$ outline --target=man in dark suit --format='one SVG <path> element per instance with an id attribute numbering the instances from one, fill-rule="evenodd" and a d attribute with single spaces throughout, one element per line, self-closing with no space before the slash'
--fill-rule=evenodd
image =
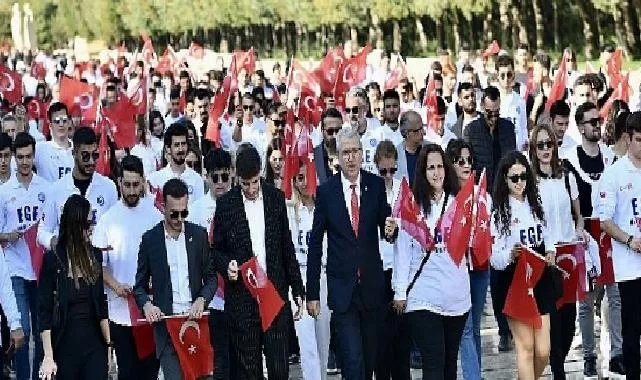
<path id="1" fill-rule="evenodd" d="M 188 215 L 188 189 L 186 184 L 179 179 L 170 179 L 163 187 L 163 194 L 165 205 L 164 220 L 143 235 L 139 250 L 136 277 L 133 292 L 138 307 L 142 309 L 147 320 L 154 325 L 154 334 L 157 353 L 165 378 L 169 380 L 182 379 L 182 371 L 174 348 L 162 318 L 169 315 L 188 314 L 191 319 L 200 319 L 204 309 L 214 296 L 217 286 L 216 276 L 211 258 L 207 232 L 203 227 L 184 221 Z M 149 283 L 151 278 L 151 294 Z"/>
<path id="2" fill-rule="evenodd" d="M 323 142 L 314 148 L 314 162 L 319 183 L 320 186 L 329 178 L 332 176 L 332 169 L 329 162 L 328 151 L 336 151 L 336 135 L 342 126 L 342 115 L 336 108 L 328 108 L 321 116 L 321 124 L 320 124 L 323 137 Z"/>
<path id="3" fill-rule="evenodd" d="M 328 241 L 327 262 L 328 305 L 331 310 L 338 339 L 338 355 L 342 364 L 342 374 L 346 380 L 371 379 L 375 366 L 377 351 L 377 338 L 382 323 L 386 285 L 379 248 L 379 233 L 392 243 L 398 231 L 395 221 L 390 216 L 391 210 L 386 198 L 384 182 L 380 177 L 361 170 L 362 148 L 359 135 L 353 129 L 342 129 L 337 136 L 337 145 L 341 167 L 341 174 L 330 178 L 326 183 L 318 188 L 314 218 L 309 244 L 307 271 L 308 297 L 307 310 L 315 318 L 320 312 L 319 293 L 323 239 L 326 232 Z"/>
<path id="4" fill-rule="evenodd" d="M 261 164 L 259 155 L 254 147 L 250 146 L 239 150 L 236 161 L 236 173 L 240 183 L 217 201 L 214 222 L 213 252 L 216 269 L 225 278 L 225 311 L 228 315 L 231 344 L 230 367 L 232 379 L 263 380 L 262 352 L 264 347 L 269 380 L 288 380 L 288 326 L 291 316 L 287 304 L 281 309 L 266 332 L 262 332 L 261 319 L 257 303 L 252 297 L 239 276 L 239 267 L 255 256 L 258 263 L 266 273 L 280 296 L 287 303 L 290 289 L 299 309 L 294 318 L 299 318 L 303 308 L 304 288 L 291 237 L 284 196 L 281 191 L 262 181 L 260 177 Z"/>

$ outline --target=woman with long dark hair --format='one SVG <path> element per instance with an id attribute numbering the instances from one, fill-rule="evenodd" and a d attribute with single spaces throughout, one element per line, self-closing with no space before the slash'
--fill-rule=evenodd
<path id="1" fill-rule="evenodd" d="M 104 292 L 102 270 L 102 252 L 91 245 L 90 237 L 91 219 L 90 203 L 80 195 L 74 194 L 67 199 L 61 216 L 59 238 L 55 251 L 48 251 L 45 255 L 39 282 L 39 307 L 40 329 L 43 343 L 44 357 L 40 370 L 40 379 L 51 379 L 53 375 L 58 380 L 77 379 L 107 379 L 111 342 Z"/>
<path id="2" fill-rule="evenodd" d="M 405 311 L 410 332 L 421 354 L 423 367 L 422 379 L 434 379 L 453 380 L 457 378 L 457 359 L 460 341 L 471 304 L 469 276 L 465 260 L 458 266 L 452 259 L 445 244 L 445 231 L 441 227 L 441 221 L 446 210 L 454 201 L 459 186 L 454 169 L 449 159 L 438 144 L 428 144 L 422 148 L 417 161 L 414 183 L 413 194 L 420 208 L 420 217 L 425 220 L 430 233 L 434 238 L 434 246 L 428 251 L 424 250 L 419 242 L 403 231 L 399 232 L 393 267 L 394 307 L 399 314 Z"/>
<path id="3" fill-rule="evenodd" d="M 268 146 L 266 154 L 265 175 L 265 182 L 271 184 L 280 189 L 282 186 L 282 181 L 284 157 L 284 151 L 282 145 L 282 140 L 279 138 L 274 138 Z"/>
<path id="4" fill-rule="evenodd" d="M 527 247 L 541 255 L 545 255 L 548 263 L 553 265 L 555 258 L 553 242 L 545 226 L 545 219 L 535 177 L 525 156 L 519 152 L 513 151 L 504 156 L 499 164 L 494 183 L 491 227 L 494 240 L 490 263 L 498 271 L 497 292 L 501 301 L 500 310 L 504 306 L 508 291 L 514 277 L 517 259 L 521 252 L 521 247 Z M 506 316 L 515 342 L 518 374 L 519 379 L 536 379 L 540 378 L 548 362 L 550 347 L 550 321 L 549 314 L 555 310 L 556 297 L 550 268 L 547 267 L 533 291 L 542 321 L 542 327 L 537 329 L 525 323 Z"/>

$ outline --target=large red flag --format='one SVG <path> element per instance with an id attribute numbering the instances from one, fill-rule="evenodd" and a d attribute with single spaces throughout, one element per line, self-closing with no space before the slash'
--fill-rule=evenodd
<path id="1" fill-rule="evenodd" d="M 44 255 L 44 249 L 37 241 L 37 230 L 39 222 L 38 221 L 25 230 L 23 236 L 24 238 L 30 253 L 31 262 L 36 278 L 39 279 L 40 269 L 41 271 Z"/>
<path id="2" fill-rule="evenodd" d="M 320 66 L 312 71 L 318 79 L 323 93 L 329 94 L 333 92 L 336 81 L 339 68 L 344 59 L 345 59 L 343 47 L 339 46 L 328 51 L 322 60 Z"/>
<path id="3" fill-rule="evenodd" d="M 132 88 L 128 89 L 128 97 L 135 109 L 135 115 L 147 115 L 147 89 L 148 85 L 146 76 L 140 77 Z"/>
<path id="4" fill-rule="evenodd" d="M 160 58 L 156 67 L 156 72 L 162 75 L 167 72 L 172 72 L 173 74 L 180 65 L 179 59 L 171 46 L 167 46 L 161 58 Z"/>
<path id="5" fill-rule="evenodd" d="M 257 302 L 262 325 L 263 332 L 267 331 L 274 320 L 284 305 L 284 301 L 276 290 L 273 284 L 259 264 L 255 256 L 241 265 L 240 272 L 244 284 L 251 295 Z"/>
<path id="6" fill-rule="evenodd" d="M 304 164 L 306 168 L 307 190 L 309 194 L 315 194 L 317 185 L 317 176 L 314 158 L 313 146 L 310 134 L 311 127 L 308 125 L 303 125 L 298 138 L 297 146 L 297 151 L 299 158 Z"/>
<path id="7" fill-rule="evenodd" d="M 38 80 L 44 80 L 46 75 L 46 69 L 43 62 L 36 62 L 34 61 L 31 66 L 30 75 L 34 78 Z"/>
<path id="8" fill-rule="evenodd" d="M 216 95 L 210 107 L 207 127 L 206 132 L 206 138 L 214 143 L 217 148 L 221 148 L 220 135 L 220 119 L 226 111 L 230 96 L 230 90 L 232 78 L 229 74 L 223 80 L 221 93 Z"/>
<path id="9" fill-rule="evenodd" d="M 245 72 L 249 75 L 255 72 L 256 66 L 256 59 L 253 47 L 252 47 L 247 51 L 237 51 L 233 53 L 233 55 L 236 61 L 237 68 L 241 68 L 245 70 Z"/>
<path id="10" fill-rule="evenodd" d="M 608 99 L 604 104 L 599 111 L 599 116 L 605 120 L 609 117 L 610 111 L 615 100 L 622 100 L 627 103 L 629 99 L 628 90 L 629 77 L 629 73 L 624 76 L 617 74 L 614 77 L 613 75 L 611 84 L 614 90 L 613 91 Z"/>
<path id="11" fill-rule="evenodd" d="M 563 276 L 563 295 L 557 302 L 557 309 L 566 304 L 584 300 L 586 295 L 586 278 L 585 255 L 585 245 L 582 243 L 571 243 L 556 246 L 556 264 Z"/>
<path id="12" fill-rule="evenodd" d="M 283 174 L 282 189 L 287 199 L 291 199 L 292 189 L 292 178 L 297 174 L 298 168 L 298 144 L 295 143 L 294 138 L 294 132 L 296 127 L 295 122 L 295 118 L 293 110 L 290 108 L 287 113 L 283 143 L 284 147 L 284 157 Z"/>
<path id="13" fill-rule="evenodd" d="M 152 183 L 149 183 L 150 194 L 154 196 L 154 204 L 157 209 L 162 213 L 164 213 L 164 198 L 163 194 L 162 187 L 155 187 L 150 184 Z"/>
<path id="14" fill-rule="evenodd" d="M 63 76 L 60 82 L 60 101 L 66 105 L 70 111 L 71 114 L 80 114 L 83 124 L 84 125 L 90 124 L 96 121 L 96 113 L 99 100 L 99 89 L 92 85 L 85 83 Z"/>
<path id="15" fill-rule="evenodd" d="M 527 72 L 527 80 L 525 86 L 525 90 L 523 94 L 523 99 L 527 100 L 528 96 L 534 92 L 535 86 L 533 74 L 533 68 L 530 67 Z"/>
<path id="16" fill-rule="evenodd" d="M 492 251 L 492 239 L 490 227 L 490 210 L 487 189 L 487 178 L 485 169 L 484 168 L 479 181 L 478 190 L 475 198 L 476 210 L 476 216 L 472 240 L 472 252 L 471 259 L 473 268 L 481 268 L 486 267 Z"/>
<path id="17" fill-rule="evenodd" d="M 523 247 L 517 262 L 516 267 L 511 284 L 508 291 L 503 312 L 507 316 L 538 329 L 542 324 L 541 317 L 539 312 L 534 294 L 534 289 L 542 275 L 547 264 L 544 258 L 527 248 Z"/>
<path id="18" fill-rule="evenodd" d="M 622 56 L 623 50 L 617 47 L 615 51 L 605 65 L 607 65 L 607 73 L 610 78 L 620 74 L 622 67 Z"/>
<path id="19" fill-rule="evenodd" d="M 137 305 L 135 299 L 131 293 L 128 296 L 128 304 L 132 329 L 132 333 L 137 353 L 139 359 L 144 359 L 155 352 L 155 345 L 152 325 L 146 322 L 145 319 Z"/>
<path id="20" fill-rule="evenodd" d="M 415 200 L 406 178 L 403 178 L 401 184 L 399 192 L 392 211 L 392 216 L 401 220 L 401 228 L 419 243 L 424 250 L 429 251 L 433 249 L 434 245 L 434 239 L 427 226 L 426 222 L 420 215 L 420 208 L 418 204 Z"/>
<path id="21" fill-rule="evenodd" d="M 425 91 L 423 102 L 423 106 L 425 107 L 426 116 L 426 120 L 429 128 L 434 128 L 435 124 L 432 121 L 437 112 L 437 104 L 438 106 L 436 91 L 435 83 L 433 79 L 433 74 L 429 76 L 427 87 Z"/>
<path id="22" fill-rule="evenodd" d="M 23 91 L 22 78 L 20 74 L 7 68 L 4 65 L 0 64 L 0 93 L 2 93 L 3 97 L 13 104 L 17 104 L 22 102 Z"/>
<path id="23" fill-rule="evenodd" d="M 599 245 L 599 253 L 601 268 L 601 274 L 596 279 L 596 284 L 605 285 L 613 284 L 615 281 L 612 254 L 612 244 L 611 237 L 601 230 L 599 218 L 585 218 L 585 223 L 586 229 L 592 237 Z"/>
<path id="24" fill-rule="evenodd" d="M 500 46 L 497 40 L 493 40 L 492 42 L 485 50 L 482 54 L 483 59 L 484 58 L 496 55 L 501 51 Z"/>
<path id="25" fill-rule="evenodd" d="M 135 121 L 136 107 L 127 96 L 121 95 L 117 102 L 108 107 L 102 108 L 102 114 L 108 123 L 115 143 L 119 149 L 130 148 L 136 145 L 136 125 Z"/>
<path id="26" fill-rule="evenodd" d="M 176 316 L 165 319 L 166 326 L 179 360 L 183 374 L 183 380 L 195 380 L 201 377 L 212 374 L 214 369 L 214 354 L 210 340 L 208 317 L 204 316 L 197 320 L 189 320 L 187 316 Z"/>
<path id="27" fill-rule="evenodd" d="M 562 98 L 565 92 L 567 84 L 568 77 L 568 73 L 566 63 L 568 57 L 568 53 L 564 51 L 561 61 L 560 65 L 556 73 L 555 77 L 554 82 L 551 89 L 545 106 L 545 110 L 549 111 L 553 103 Z"/>
<path id="28" fill-rule="evenodd" d="M 392 89 L 396 89 L 402 79 L 407 78 L 407 69 L 405 64 L 400 54 L 397 59 L 397 63 L 395 68 L 389 73 L 384 85 L 384 90 Z"/>
<path id="29" fill-rule="evenodd" d="M 155 54 L 152 42 L 148 35 L 144 33 L 141 33 L 144 43 L 141 52 L 142 58 L 145 63 L 149 65 L 150 65 L 153 59 Z"/>
<path id="30" fill-rule="evenodd" d="M 455 200 L 448 208 L 443 217 L 442 226 L 444 232 L 447 249 L 450 256 L 456 265 L 459 266 L 468 249 L 472 227 L 472 215 L 474 203 L 474 174 L 471 174 L 461 189 L 456 196 Z"/>
<path id="31" fill-rule="evenodd" d="M 367 63 L 367 56 L 372 50 L 371 46 L 368 43 L 358 54 L 351 58 L 343 60 L 338 70 L 334 92 L 335 103 L 340 107 L 344 107 L 345 103 L 345 93 L 352 87 L 357 85 L 366 79 Z"/>

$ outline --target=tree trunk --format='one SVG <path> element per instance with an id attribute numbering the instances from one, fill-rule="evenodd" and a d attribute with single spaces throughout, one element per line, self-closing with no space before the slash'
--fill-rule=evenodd
<path id="1" fill-rule="evenodd" d="M 633 16 L 636 16 L 636 10 L 631 7 L 630 1 L 626 0 L 621 0 L 619 9 L 621 13 L 621 15 L 625 40 L 627 43 L 628 48 L 631 54 L 636 55 L 638 51 L 639 46 L 638 35 L 635 31 L 635 26 L 633 21 Z"/>
<path id="2" fill-rule="evenodd" d="M 439 17 L 434 19 L 435 23 L 435 32 L 437 43 L 437 49 L 443 48 L 444 44 L 443 22 L 443 14 Z"/>
<path id="3" fill-rule="evenodd" d="M 501 29 L 503 31 L 502 35 L 501 40 L 504 45 L 510 45 L 512 40 L 512 34 L 513 36 L 511 17 L 509 7 L 508 0 L 500 0 L 499 8 Z"/>
<path id="4" fill-rule="evenodd" d="M 562 47 L 561 48 L 560 32 L 559 27 L 558 6 L 558 0 L 552 0 L 553 10 L 553 14 L 554 36 L 554 46 L 556 50 L 560 50 Z"/>
<path id="5" fill-rule="evenodd" d="M 401 33 L 400 24 L 398 20 L 394 19 L 393 21 L 392 19 L 393 29 L 393 43 L 392 50 L 396 52 L 400 52 L 401 50 L 401 44 L 402 42 L 401 37 Z"/>
<path id="6" fill-rule="evenodd" d="M 371 45 L 375 45 L 376 35 L 376 28 L 379 22 L 378 17 L 375 13 L 371 12 L 370 13 L 371 22 L 368 29 L 368 40 L 367 40 Z M 376 45 L 375 48 L 379 48 Z"/>
<path id="7" fill-rule="evenodd" d="M 582 0 L 578 2 L 581 13 L 583 24 L 583 29 L 585 40 L 585 45 L 584 49 L 586 58 L 591 59 L 595 57 L 595 53 L 599 51 L 598 40 L 598 27 L 596 18 L 597 14 L 591 0 Z"/>
<path id="8" fill-rule="evenodd" d="M 419 45 L 421 49 L 421 50 L 425 51 L 427 49 L 428 43 L 426 34 L 423 25 L 421 18 L 417 15 L 415 18 L 415 23 L 419 41 Z"/>
<path id="9" fill-rule="evenodd" d="M 541 9 L 540 0 L 532 0 L 532 4 L 534 16 L 536 35 L 536 50 L 543 50 L 544 44 L 544 32 L 543 15 Z"/>
<path id="10" fill-rule="evenodd" d="M 485 30 L 486 31 L 484 45 L 486 46 L 481 46 L 481 48 L 483 48 L 488 45 L 494 40 L 493 25 L 493 16 L 491 10 L 488 10 L 483 21 L 483 30 Z"/>
<path id="11" fill-rule="evenodd" d="M 351 25 L 349 30 L 350 32 L 350 39 L 352 44 L 353 50 L 356 53 L 358 50 L 359 45 L 358 44 L 358 31 L 356 27 Z"/>
<path id="12" fill-rule="evenodd" d="M 452 10 L 451 18 L 452 22 L 452 33 L 454 41 L 454 52 L 457 53 L 460 51 L 461 43 L 461 18 L 459 15 L 460 10 Z"/>
<path id="13" fill-rule="evenodd" d="M 228 53 L 229 51 L 229 30 L 227 26 L 222 26 L 220 30 L 221 34 L 221 36 L 219 50 L 222 53 Z"/>

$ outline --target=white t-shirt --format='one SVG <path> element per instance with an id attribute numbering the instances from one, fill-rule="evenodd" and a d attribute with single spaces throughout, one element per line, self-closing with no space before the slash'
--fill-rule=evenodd
<path id="1" fill-rule="evenodd" d="M 394 132 L 386 123 L 378 129 L 380 134 L 379 138 L 379 142 L 386 140 L 392 141 L 395 147 L 403 141 L 403 137 L 400 131 L 400 125 Z"/>
<path id="2" fill-rule="evenodd" d="M 132 208 L 125 206 L 122 202 L 118 202 L 106 212 L 98 222 L 92 234 L 92 241 L 94 246 L 104 249 L 103 267 L 110 273 L 113 278 L 122 284 L 130 286 L 134 285 L 137 266 L 138 253 L 143 234 L 152 228 L 162 220 L 162 215 L 152 204 L 141 200 L 137 206 Z M 127 298 L 120 297 L 110 288 L 105 285 L 108 302 L 109 319 L 118 325 L 131 326 L 130 317 Z"/>
<path id="3" fill-rule="evenodd" d="M 391 244 L 382 238 L 379 241 L 379 249 L 383 263 L 383 269 L 385 270 L 392 269 L 393 265 L 395 244 Z M 386 198 L 389 205 L 393 208 L 399 193 L 400 189 L 401 181 L 395 178 L 393 180 L 391 189 L 386 189 Z"/>
<path id="4" fill-rule="evenodd" d="M 576 240 L 575 224 L 572 218 L 573 213 L 571 200 L 566 187 L 565 177 L 558 179 L 549 178 L 545 179 L 540 179 L 538 185 L 545 217 L 546 221 L 546 228 L 551 240 L 548 244 L 556 244 L 560 242 L 571 242 Z M 571 199 L 578 200 L 578 189 L 575 177 L 571 172 L 568 177 Z"/>
<path id="5" fill-rule="evenodd" d="M 74 160 L 72 152 L 72 145 L 70 140 L 68 148 L 63 148 L 53 141 L 44 141 L 36 144 L 34 162 L 38 175 L 47 181 L 53 182 L 58 180 L 67 174 L 71 172 L 74 166 Z"/>
<path id="6" fill-rule="evenodd" d="M 300 266 L 307 266 L 308 244 L 311 233 L 313 218 L 313 208 L 311 209 L 302 205 L 302 204 L 297 207 L 297 213 L 294 205 L 290 204 L 288 208 L 289 223 L 297 259 Z"/>
<path id="7" fill-rule="evenodd" d="M 529 139 L 527 125 L 527 118 L 526 103 L 518 93 L 512 91 L 508 94 L 501 94 L 500 105 L 500 117 L 510 120 L 515 125 L 516 144 L 517 150 L 521 150 L 524 145 L 528 143 Z"/>
<path id="8" fill-rule="evenodd" d="M 80 190 L 75 186 L 72 173 L 69 173 L 53 184 L 48 192 L 42 221 L 38 227 L 38 242 L 43 246 L 50 249 L 50 243 L 52 238 L 58 236 L 59 230 L 59 223 L 63 208 L 68 198 L 73 194 L 81 194 Z M 102 215 L 118 201 L 118 195 L 115 184 L 109 179 L 103 176 L 98 173 L 94 173 L 86 192 L 85 197 L 90 203 L 91 207 L 91 218 L 94 225 L 98 222 Z"/>
<path id="9" fill-rule="evenodd" d="M 635 167 L 627 155 L 605 169 L 601 177 L 599 185 L 599 198 L 594 210 L 601 221 L 611 220 L 624 232 L 636 238 L 641 237 L 638 225 L 641 214 L 641 169 Z M 616 282 L 632 280 L 641 277 L 641 255 L 629 249 L 625 243 L 612 239 L 612 257 Z"/>
<path id="10" fill-rule="evenodd" d="M 19 183 L 15 175 L 7 182 L 0 187 L 0 229 L 1 233 L 23 232 L 37 222 L 42 216 L 44 205 L 50 190 L 51 184 L 34 173 L 28 189 Z M 29 249 L 24 238 L 20 238 L 16 241 L 7 245 L 4 251 L 8 270 L 10 276 L 16 276 L 28 280 L 36 280 L 32 266 Z"/>
<path id="11" fill-rule="evenodd" d="M 140 143 L 131 148 L 130 154 L 136 156 L 142 160 L 144 172 L 145 177 L 149 177 L 149 175 L 157 170 L 157 165 L 156 154 L 152 146 L 146 146 Z"/>
<path id="12" fill-rule="evenodd" d="M 152 187 L 162 189 L 166 182 L 173 178 L 181 179 L 188 186 L 189 204 L 200 198 L 204 195 L 204 182 L 201 176 L 192 169 L 186 166 L 184 171 L 180 174 L 174 173 L 169 165 L 168 166 L 149 175 L 148 180 Z"/>

